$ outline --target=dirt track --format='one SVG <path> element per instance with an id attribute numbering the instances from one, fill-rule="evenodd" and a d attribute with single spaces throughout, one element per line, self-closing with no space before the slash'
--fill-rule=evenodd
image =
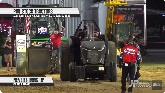
<path id="1" fill-rule="evenodd" d="M 121 75 L 121 69 L 118 69 L 118 80 L 117 82 L 101 81 L 87 81 L 79 80 L 78 82 L 74 83 L 68 82 L 64 82 L 60 81 L 59 76 L 60 75 L 46 75 L 53 77 L 55 86 L 51 87 L 34 87 L 30 86 L 22 87 L 24 86 L 18 87 L 19 86 L 12 87 L 0 86 L 0 88 L 2 91 L 2 93 L 120 93 L 121 91 L 120 87 L 121 87 L 120 79 Z M 143 59 L 143 64 L 142 64 L 140 72 L 142 76 L 139 78 L 139 82 L 141 80 L 146 80 L 149 82 L 151 82 L 153 80 L 162 80 L 163 82 L 163 89 L 161 90 L 153 90 L 150 88 L 135 88 L 133 89 L 133 93 L 164 93 L 165 91 L 165 66 L 164 62 L 165 58 L 165 55 L 164 55 L 160 57 L 156 56 L 153 56 L 147 57 Z M 0 69 L 0 74 L 13 74 L 16 72 L 12 72 L 8 73 L 5 71 L 1 71 Z M 144 64 L 146 63 L 151 63 L 151 64 Z M 155 64 L 151 65 L 153 63 Z M 158 63 L 160 64 L 157 64 Z"/>
<path id="2" fill-rule="evenodd" d="M 12 87 L 11 86 L 9 87 L 1 86 L 0 88 L 2 91 L 2 93 L 120 93 L 121 89 L 120 91 L 121 84 L 120 83 L 121 71 L 122 70 L 118 69 L 118 80 L 117 82 L 101 81 L 87 81 L 79 80 L 79 81 L 75 83 L 67 82 L 63 82 L 59 80 L 59 75 L 46 75 L 53 77 L 55 86 L 53 87 L 29 87 L 31 86 L 21 87 L 23 86 L 19 87 L 18 86 Z M 165 67 L 156 67 L 152 68 L 148 66 L 142 66 L 141 68 L 141 72 L 142 78 L 141 76 L 139 80 L 149 80 L 147 81 L 156 80 L 163 80 L 164 83 L 165 81 Z M 163 84 L 163 90 L 158 90 L 160 91 L 153 90 L 150 88 L 134 88 L 133 93 L 164 93 L 165 91 L 165 84 Z M 13 74 L 16 72 L 12 72 L 8 73 L 5 71 L 1 72 L 1 74 Z"/>

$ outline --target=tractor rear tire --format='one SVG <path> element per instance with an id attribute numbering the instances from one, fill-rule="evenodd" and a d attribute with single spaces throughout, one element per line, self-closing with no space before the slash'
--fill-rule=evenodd
<path id="1" fill-rule="evenodd" d="M 70 82 L 76 82 L 78 80 L 76 76 L 76 72 L 75 65 L 74 63 L 70 63 L 69 66 L 69 78 Z"/>
<path id="2" fill-rule="evenodd" d="M 116 82 L 117 80 L 117 54 L 115 42 L 109 41 L 108 40 L 107 45 L 106 59 L 106 63 L 107 65 L 106 66 L 107 70 L 106 68 L 106 72 L 108 79 L 112 82 Z"/>
<path id="3" fill-rule="evenodd" d="M 61 81 L 69 81 L 69 70 L 70 56 L 70 48 L 69 41 L 63 41 L 61 45 L 61 52 L 60 50 L 61 54 L 61 68 L 60 77 Z"/>

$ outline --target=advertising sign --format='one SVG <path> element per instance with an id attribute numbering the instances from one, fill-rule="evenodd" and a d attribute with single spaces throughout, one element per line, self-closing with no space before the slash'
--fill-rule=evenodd
<path id="1" fill-rule="evenodd" d="M 17 52 L 26 52 L 26 35 L 16 35 L 16 42 Z"/>
<path id="2" fill-rule="evenodd" d="M 114 20 L 114 22 L 132 22 L 134 25 L 133 33 L 135 36 L 139 34 L 144 32 L 144 5 L 132 5 L 128 6 L 121 6 L 115 7 Z"/>

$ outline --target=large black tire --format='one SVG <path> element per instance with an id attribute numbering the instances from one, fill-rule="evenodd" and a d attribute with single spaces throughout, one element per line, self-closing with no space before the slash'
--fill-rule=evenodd
<path id="1" fill-rule="evenodd" d="M 108 79 L 112 82 L 116 82 L 117 80 L 117 55 L 115 42 L 109 41 L 106 40 L 106 48 L 107 46 L 106 55 L 106 73 L 107 79 Z"/>
<path id="2" fill-rule="evenodd" d="M 111 75 L 110 82 L 116 82 L 117 80 L 117 66 L 116 62 L 113 62 L 110 67 L 111 69 Z"/>
<path id="3" fill-rule="evenodd" d="M 70 48 L 69 41 L 63 41 L 61 45 L 61 52 L 60 50 L 61 54 L 61 68 L 60 77 L 61 81 L 69 81 L 69 70 L 70 56 Z"/>
<path id="4" fill-rule="evenodd" d="M 70 63 L 69 66 L 69 81 L 72 82 L 76 82 L 78 80 L 76 76 L 76 72 L 75 65 L 74 63 Z"/>

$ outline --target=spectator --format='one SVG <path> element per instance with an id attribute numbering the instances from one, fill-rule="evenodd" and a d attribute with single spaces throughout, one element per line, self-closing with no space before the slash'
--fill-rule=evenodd
<path id="1" fill-rule="evenodd" d="M 8 36 L 6 41 L 3 47 L 4 47 L 4 54 L 5 62 L 7 62 L 7 71 L 9 71 L 13 69 L 12 66 L 12 43 L 11 38 L 12 37 Z M 9 68 L 10 67 L 12 68 Z"/>
<path id="2" fill-rule="evenodd" d="M 52 50 L 52 61 L 53 59 L 52 64 L 52 71 L 48 72 L 51 73 L 55 71 L 53 70 L 54 68 L 58 71 L 56 72 L 59 73 L 59 69 L 57 68 L 59 68 L 58 57 L 60 51 L 58 50 L 60 50 L 60 46 L 62 41 L 61 40 L 62 35 L 63 36 L 64 31 L 64 27 L 62 27 L 63 31 L 62 30 L 63 33 L 59 33 L 58 29 L 54 29 L 53 34 L 51 34 L 50 39 L 51 40 L 53 49 Z"/>

